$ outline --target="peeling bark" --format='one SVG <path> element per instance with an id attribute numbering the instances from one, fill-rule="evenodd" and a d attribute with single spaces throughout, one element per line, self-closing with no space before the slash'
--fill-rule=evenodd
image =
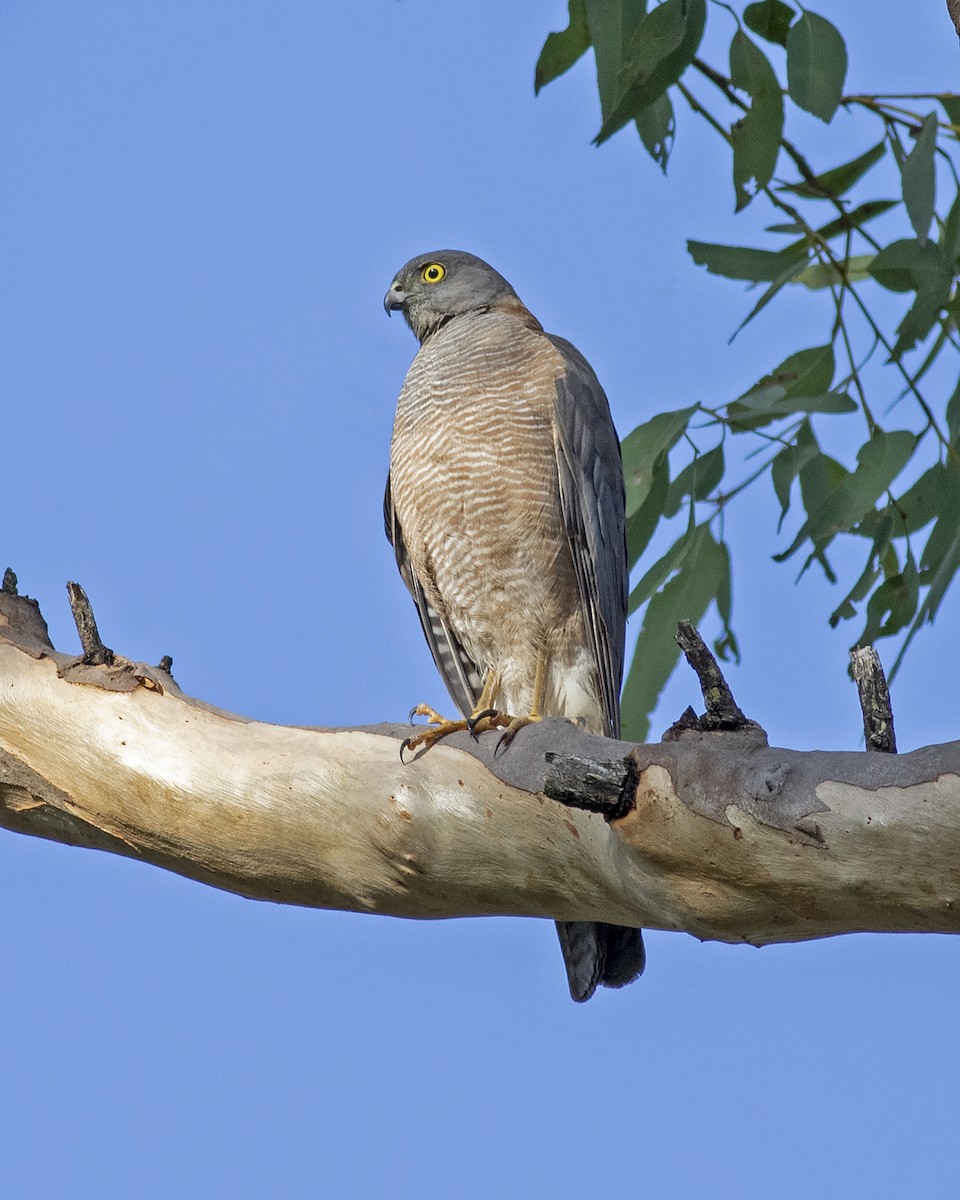
<path id="1" fill-rule="evenodd" d="M 510 913 L 685 931 L 701 938 L 758 944 L 793 941 L 855 931 L 960 932 L 960 742 L 903 754 L 802 752 L 769 747 L 752 721 L 732 730 L 705 728 L 701 718 L 674 728 L 669 742 L 643 747 L 591 736 L 558 719 L 524 729 L 506 754 L 495 755 L 497 735 L 454 735 L 403 766 L 397 752 L 410 727 L 377 726 L 360 729 L 287 728 L 251 722 L 183 695 L 168 670 L 113 656 L 101 665 L 56 653 L 36 603 L 16 593 L 0 589 L 0 824 L 10 830 L 134 857 L 241 895 L 287 903 L 428 918 Z"/>

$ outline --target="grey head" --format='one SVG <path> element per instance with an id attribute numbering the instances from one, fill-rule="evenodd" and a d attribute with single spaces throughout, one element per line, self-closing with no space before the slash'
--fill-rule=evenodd
<path id="1" fill-rule="evenodd" d="M 522 307 L 514 289 L 499 273 L 483 260 L 467 252 L 452 250 L 440 250 L 416 256 L 404 265 L 395 276 L 384 298 L 384 307 L 388 314 L 400 310 L 421 343 L 449 320 L 466 313 L 486 311 L 512 301 L 512 306 Z"/>

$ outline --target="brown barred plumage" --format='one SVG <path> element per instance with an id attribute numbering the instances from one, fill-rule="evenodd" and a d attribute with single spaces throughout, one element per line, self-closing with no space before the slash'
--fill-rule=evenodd
<path id="1" fill-rule="evenodd" d="M 384 301 L 388 310 L 401 309 L 421 343 L 397 402 L 385 512 L 387 528 L 403 576 L 414 598 L 431 651 L 453 699 L 466 718 L 475 710 L 485 681 L 484 703 L 519 719 L 529 714 L 566 716 L 598 735 L 618 736 L 627 587 L 623 485 L 618 443 L 605 397 L 589 365 L 570 344 L 545 333 L 507 282 L 483 261 L 462 252 L 442 251 L 413 259 L 398 273 Z M 599 984 L 622 987 L 644 969 L 640 931 L 588 922 L 559 922 L 558 927 L 573 999 L 586 1000 Z"/>

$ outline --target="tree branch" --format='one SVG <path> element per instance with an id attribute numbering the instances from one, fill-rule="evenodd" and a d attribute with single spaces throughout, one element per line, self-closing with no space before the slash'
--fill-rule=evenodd
<path id="1" fill-rule="evenodd" d="M 642 747 L 595 737 L 555 719 L 524 729 L 506 754 L 494 755 L 497 735 L 455 735 L 404 767 L 397 752 L 407 726 L 334 729 L 286 728 L 244 720 L 184 696 L 167 673 L 139 662 L 92 666 L 54 651 L 36 602 L 0 590 L 0 825 L 15 831 L 127 855 L 246 896 L 286 903 L 427 918 L 505 914 L 596 920 L 689 932 L 701 938 L 758 944 L 800 940 L 856 930 L 960 932 L 960 742 L 903 755 L 802 752 L 769 748 L 761 732 L 680 731 L 672 742 Z M 613 819 L 569 805 L 622 788 L 629 779 L 624 815 Z M 559 760 L 565 760 L 563 788 L 555 787 Z"/>

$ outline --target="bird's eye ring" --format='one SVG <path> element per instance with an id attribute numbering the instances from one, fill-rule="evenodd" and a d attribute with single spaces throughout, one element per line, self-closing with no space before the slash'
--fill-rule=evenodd
<path id="1" fill-rule="evenodd" d="M 443 265 L 437 262 L 433 262 L 424 266 L 421 272 L 421 276 L 424 282 L 429 283 L 436 283 L 443 279 L 446 273 Z"/>

